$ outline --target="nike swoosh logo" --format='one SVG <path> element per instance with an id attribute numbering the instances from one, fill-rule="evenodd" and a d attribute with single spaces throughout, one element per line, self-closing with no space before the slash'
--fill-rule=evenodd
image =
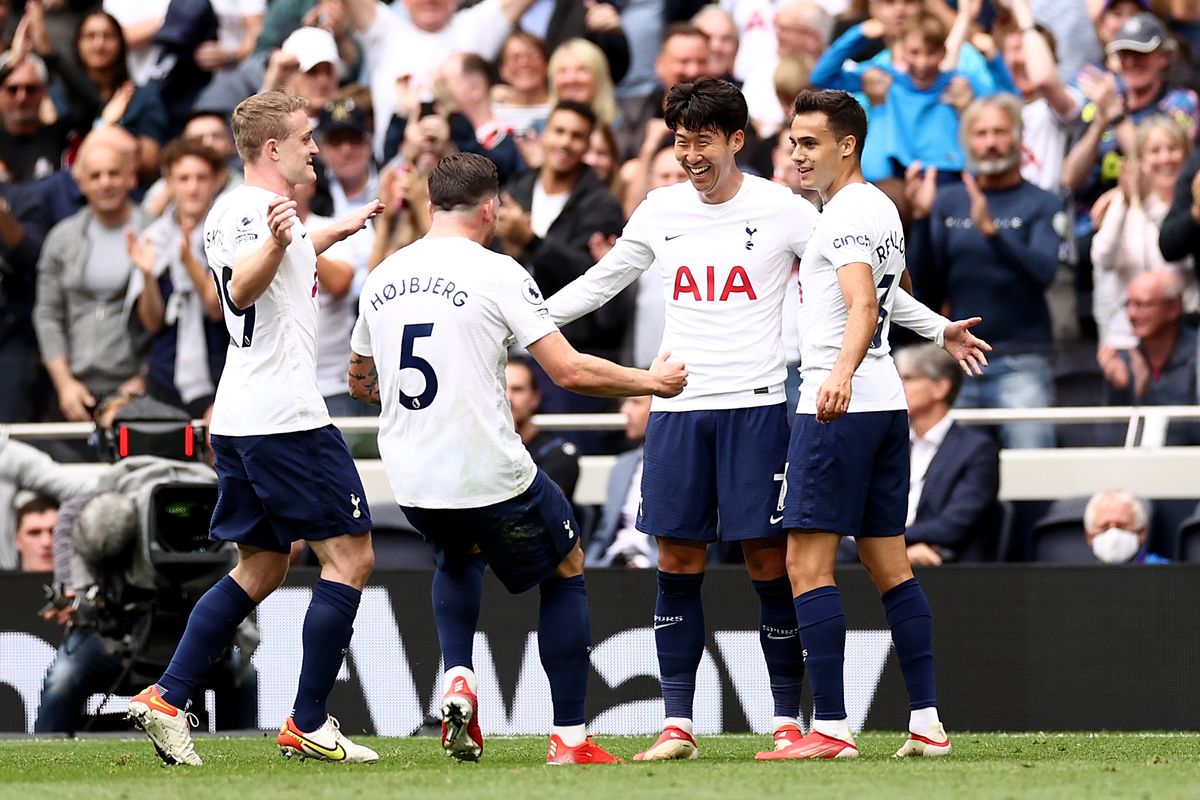
<path id="1" fill-rule="evenodd" d="M 686 234 L 676 234 L 678 235 L 670 236 L 665 236 L 665 241 L 671 241 L 684 235 Z"/>
<path id="2" fill-rule="evenodd" d="M 176 716 L 178 712 L 176 709 L 168 705 L 157 697 L 153 696 L 150 696 L 147 701 L 148 704 L 163 712 L 170 716 Z"/>
<path id="3" fill-rule="evenodd" d="M 782 515 L 778 516 L 771 515 L 770 520 L 770 524 L 774 525 L 778 524 L 782 521 L 783 517 Z"/>
<path id="4" fill-rule="evenodd" d="M 678 620 L 674 622 L 670 622 L 666 623 L 656 624 L 653 626 L 654 630 L 658 630 L 664 628 L 669 627 L 673 625 L 678 624 Z"/>
<path id="5" fill-rule="evenodd" d="M 346 756 L 344 748 L 339 743 L 336 748 L 331 750 L 323 747 L 308 739 L 292 731 L 292 735 L 305 746 L 310 748 L 319 754 L 334 761 L 338 761 L 343 760 Z"/>
<path id="6" fill-rule="evenodd" d="M 307 238 L 307 232 L 305 232 L 301 234 L 301 238 Z"/>

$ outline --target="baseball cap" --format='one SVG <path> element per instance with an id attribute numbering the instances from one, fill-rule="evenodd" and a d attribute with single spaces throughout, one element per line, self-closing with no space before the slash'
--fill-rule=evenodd
<path id="1" fill-rule="evenodd" d="M 349 98 L 342 98 L 329 102 L 320 112 L 317 130 L 319 134 L 326 135 L 345 130 L 353 130 L 368 136 L 371 130 L 371 122 L 365 110 Z"/>
<path id="2" fill-rule="evenodd" d="M 343 65 L 339 56 L 335 39 L 330 31 L 314 27 L 302 27 L 292 32 L 282 44 L 281 49 L 285 52 L 296 56 L 299 61 L 301 71 L 307 73 L 318 64 L 327 62 L 333 65 L 336 73 L 340 77 L 343 71 Z"/>
<path id="3" fill-rule="evenodd" d="M 1154 14 L 1143 12 L 1130 17 L 1121 27 L 1113 41 L 1107 45 L 1106 51 L 1109 55 L 1123 51 L 1133 51 L 1141 53 L 1154 52 L 1170 41 L 1163 23 Z"/>

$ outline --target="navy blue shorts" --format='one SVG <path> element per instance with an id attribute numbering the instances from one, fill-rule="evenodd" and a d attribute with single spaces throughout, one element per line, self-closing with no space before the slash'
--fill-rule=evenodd
<path id="1" fill-rule="evenodd" d="M 218 482 L 218 498 L 211 525 L 211 538 L 278 552 L 288 553 L 294 540 L 321 540 L 340 535 L 370 532 L 372 522 L 361 480 L 340 431 L 332 424 L 313 430 L 255 436 L 211 436 Z"/>
<path id="2" fill-rule="evenodd" d="M 484 507 L 457 509 L 430 509 L 400 506 L 408 520 L 433 548 L 438 567 L 444 569 L 466 558 L 477 544 L 493 571 L 509 591 L 514 594 L 526 591 L 546 580 L 579 541 L 579 527 L 571 505 L 557 485 L 539 468 L 533 481 L 523 493 L 512 499 Z"/>
<path id="3" fill-rule="evenodd" d="M 782 489 L 788 437 L 786 404 L 781 403 L 769 406 L 738 409 L 655 412 L 650 415 L 645 440 L 642 485 L 642 502 L 636 522 L 637 530 L 656 536 L 707 542 L 726 541 L 766 538 L 782 535 Z"/>
<path id="4" fill-rule="evenodd" d="M 821 423 L 811 414 L 797 414 L 789 442 L 783 526 L 787 529 L 828 532 L 857 537 L 887 537 L 904 534 L 908 500 L 910 467 L 908 418 L 905 410 L 849 413 L 829 423 Z"/>

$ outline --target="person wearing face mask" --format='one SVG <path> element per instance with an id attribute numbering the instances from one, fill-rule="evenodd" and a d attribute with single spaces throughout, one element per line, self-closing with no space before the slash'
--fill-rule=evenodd
<path id="1" fill-rule="evenodd" d="M 1098 563 L 1113 565 L 1128 564 L 1167 564 L 1169 560 L 1149 551 L 1146 543 L 1148 528 L 1147 522 L 1148 516 L 1145 502 L 1125 490 L 1105 490 L 1094 495 L 1089 499 L 1084 512 L 1084 535 Z"/>

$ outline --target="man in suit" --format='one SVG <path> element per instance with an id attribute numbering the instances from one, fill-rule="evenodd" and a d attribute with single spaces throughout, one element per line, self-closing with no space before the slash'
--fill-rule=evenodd
<path id="1" fill-rule="evenodd" d="M 911 459 L 909 503 L 905 534 L 911 563 L 916 566 L 938 566 L 949 561 L 990 559 L 998 528 L 999 448 L 993 439 L 980 431 L 953 423 L 948 415 L 964 379 L 958 364 L 942 349 L 934 345 L 921 345 L 899 351 L 895 357 L 906 395 L 910 423 Z"/>
<path id="2" fill-rule="evenodd" d="M 622 566 L 648 568 L 657 563 L 656 539 L 636 530 L 635 523 L 641 499 L 641 483 L 644 439 L 650 411 L 650 399 L 646 397 L 631 397 L 622 402 L 621 411 L 626 420 L 626 437 L 637 446 L 618 456 L 609 476 L 606 498 L 601 517 L 586 551 L 586 566 Z"/>

